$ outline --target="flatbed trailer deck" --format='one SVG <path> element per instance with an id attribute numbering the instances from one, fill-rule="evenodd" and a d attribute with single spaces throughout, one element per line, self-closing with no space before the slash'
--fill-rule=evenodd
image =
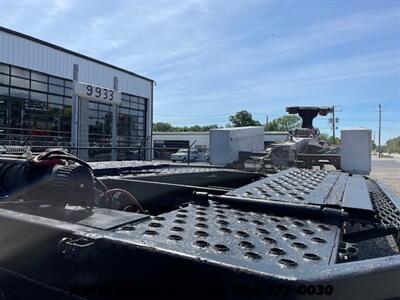
<path id="1" fill-rule="evenodd" d="M 95 206 L 89 209 L 75 206 L 41 205 L 6 203 L 0 205 L 0 276 L 15 284 L 0 285 L 4 298 L 45 292 L 52 298 L 56 295 L 68 298 L 101 299 L 112 297 L 123 298 L 159 297 L 226 298 L 252 298 L 259 299 L 268 297 L 305 298 L 316 296 L 330 298 L 390 298 L 400 296 L 400 254 L 392 245 L 378 255 L 365 259 L 357 257 L 357 253 L 371 246 L 370 241 L 389 238 L 399 245 L 400 214 L 400 200 L 381 183 L 364 176 L 348 174 L 344 172 L 293 168 L 270 175 L 217 168 L 189 167 L 147 163 L 110 162 L 90 164 L 95 176 L 109 188 L 122 188 L 133 194 L 144 208 L 144 212 L 130 212 Z M 16 288 L 21 285 L 26 286 L 26 290 Z"/>

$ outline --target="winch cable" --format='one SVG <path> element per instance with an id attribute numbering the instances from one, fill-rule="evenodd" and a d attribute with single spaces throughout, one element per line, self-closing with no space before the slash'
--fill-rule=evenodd
<path id="1" fill-rule="evenodd" d="M 96 177 L 94 177 L 95 181 L 95 183 L 97 183 L 103 187 L 105 191 L 101 191 L 101 190 L 96 188 L 96 190 L 103 194 L 99 197 L 105 196 L 108 201 L 112 201 L 112 193 L 120 192 L 130 199 L 132 203 L 140 212 L 144 212 L 144 210 L 137 199 L 129 192 L 123 189 L 118 188 L 110 189 L 107 186 L 107 185 Z"/>
<path id="2" fill-rule="evenodd" d="M 39 164 L 54 160 L 69 160 L 74 161 L 80 164 L 85 166 L 91 170 L 91 166 L 86 162 L 82 160 L 77 157 L 70 154 L 61 150 L 50 150 L 50 151 L 43 153 L 40 154 L 36 156 L 32 159 L 33 162 Z"/>
<path id="3" fill-rule="evenodd" d="M 99 188 L 94 187 L 96 188 L 94 189 L 97 190 L 100 194 L 100 198 L 104 196 L 106 197 L 107 201 L 111 202 L 112 200 L 112 199 L 109 195 L 105 195 L 105 191 L 106 193 L 109 189 L 105 183 L 100 180 L 96 177 L 94 177 L 95 184 L 97 183 L 104 189 L 102 190 Z"/>
<path id="4" fill-rule="evenodd" d="M 108 195 L 116 193 L 120 193 L 127 197 L 127 198 L 131 200 L 132 204 L 140 211 L 138 212 L 144 212 L 144 210 L 143 208 L 135 197 L 129 192 L 123 189 L 117 188 L 113 188 L 115 189 L 110 189 L 105 192 L 104 195 L 104 196 L 108 197 Z"/>

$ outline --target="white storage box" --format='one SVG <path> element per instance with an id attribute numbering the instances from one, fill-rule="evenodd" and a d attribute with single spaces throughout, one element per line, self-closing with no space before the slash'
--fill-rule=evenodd
<path id="1" fill-rule="evenodd" d="M 365 129 L 357 128 L 355 129 L 347 129 L 341 130 L 341 169 L 344 171 L 355 174 L 369 174 L 371 170 L 371 153 L 372 149 L 371 140 L 371 129 Z"/>
<path id="2" fill-rule="evenodd" d="M 239 151 L 256 152 L 264 150 L 264 127 L 236 127 L 232 128 L 214 129 L 210 130 L 210 163 L 216 165 L 225 165 L 237 161 L 239 158 Z"/>

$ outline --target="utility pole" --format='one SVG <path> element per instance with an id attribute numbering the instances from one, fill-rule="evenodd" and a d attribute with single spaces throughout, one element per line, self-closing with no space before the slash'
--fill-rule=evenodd
<path id="1" fill-rule="evenodd" d="M 332 127 L 332 137 L 333 141 L 336 141 L 336 131 L 337 123 L 339 123 L 339 118 L 336 117 L 336 112 L 340 112 L 343 110 L 339 109 L 337 110 L 336 108 L 341 106 L 339 105 L 334 105 L 331 107 L 332 113 L 332 117 L 328 120 Z"/>
<path id="2" fill-rule="evenodd" d="M 335 106 L 332 106 L 332 122 L 333 136 L 332 134 L 333 138 L 333 141 L 335 141 L 335 131 L 336 127 L 335 112 Z"/>
<path id="3" fill-rule="evenodd" d="M 381 104 L 379 104 L 379 125 L 378 136 L 378 140 L 379 146 L 378 146 L 379 148 L 378 157 L 382 157 L 381 144 L 381 114 L 382 110 L 381 108 Z"/>
<path id="4" fill-rule="evenodd" d="M 376 153 L 376 138 L 375 133 L 376 133 L 374 129 L 373 134 L 373 145 L 375 146 L 374 153 Z"/>
<path id="5" fill-rule="evenodd" d="M 266 126 L 267 128 L 269 123 L 268 119 L 268 115 L 266 115 Z"/>

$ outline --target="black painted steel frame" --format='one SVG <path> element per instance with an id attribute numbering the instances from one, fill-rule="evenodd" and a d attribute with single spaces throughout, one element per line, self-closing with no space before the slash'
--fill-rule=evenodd
<path id="1" fill-rule="evenodd" d="M 107 229 L 98 229 L 105 224 L 93 217 L 90 222 L 69 222 L 0 208 L 0 266 L 43 287 L 49 287 L 55 292 L 68 293 L 92 299 L 147 297 L 238 298 L 255 299 L 270 297 L 302 298 L 315 297 L 302 288 L 314 289 L 332 287 L 332 293 L 323 293 L 320 297 L 387 298 L 400 296 L 400 287 L 397 282 L 400 275 L 400 255 L 342 263 L 337 260 L 341 241 L 353 237 L 342 230 L 344 222 L 368 222 L 381 235 L 398 234 L 399 199 L 384 187 L 372 180 L 339 172 L 331 173 L 320 171 L 291 169 L 268 177 L 222 195 L 220 191 L 212 196 L 214 190 L 203 188 L 203 194 L 197 192 L 197 197 L 188 197 L 179 208 L 151 217 L 140 214 L 125 220 L 126 212 L 113 212 Z M 196 187 L 163 182 L 167 185 L 192 191 Z M 368 238 L 370 233 L 358 233 L 357 240 Z M 141 178 L 135 177 L 131 180 L 140 183 Z M 160 176 L 153 186 L 160 186 Z M 393 226 L 382 226 L 390 220 Z"/>

